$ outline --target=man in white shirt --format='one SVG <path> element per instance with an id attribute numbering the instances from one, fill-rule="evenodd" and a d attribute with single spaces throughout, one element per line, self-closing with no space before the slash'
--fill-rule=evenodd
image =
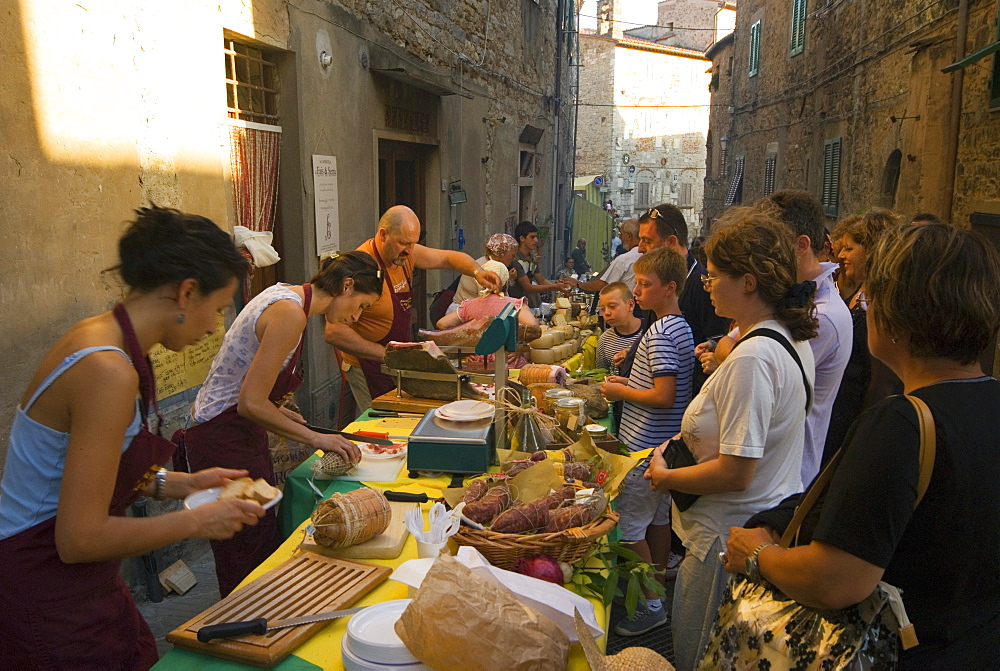
<path id="1" fill-rule="evenodd" d="M 608 285 L 617 282 L 623 282 L 633 291 L 635 286 L 634 263 L 642 255 L 638 250 L 638 231 L 639 225 L 637 220 L 633 219 L 625 222 L 621 225 L 620 234 L 623 247 L 628 251 L 614 258 L 608 266 L 597 279 L 587 282 L 578 282 L 574 280 L 568 280 L 573 286 L 589 292 L 598 292 Z"/>

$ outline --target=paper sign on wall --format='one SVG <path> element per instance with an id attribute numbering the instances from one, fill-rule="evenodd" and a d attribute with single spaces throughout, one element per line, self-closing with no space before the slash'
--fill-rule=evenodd
<path id="1" fill-rule="evenodd" d="M 314 203 L 317 249 L 318 256 L 338 251 L 340 247 L 339 238 L 339 203 L 336 156 L 312 155 L 314 187 Z"/>
<path id="2" fill-rule="evenodd" d="M 206 379 L 213 360 L 221 347 L 225 333 L 222 316 L 220 317 L 217 332 L 178 352 L 169 350 L 160 345 L 154 346 L 149 353 L 156 381 L 157 400 L 161 400 L 199 385 Z"/>

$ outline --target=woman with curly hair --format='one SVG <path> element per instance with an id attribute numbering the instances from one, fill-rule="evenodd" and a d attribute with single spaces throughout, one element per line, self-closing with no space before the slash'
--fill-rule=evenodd
<path id="1" fill-rule="evenodd" d="M 822 464 L 826 464 L 842 443 L 850 426 L 861 412 L 898 389 L 899 380 L 884 364 L 872 357 L 868 349 L 866 315 L 867 308 L 866 289 L 866 267 L 868 255 L 885 232 L 902 224 L 897 214 L 882 208 L 872 208 L 863 214 L 842 222 L 835 230 L 841 234 L 839 257 L 843 265 L 843 283 L 856 288 L 847 300 L 854 325 L 852 350 L 831 414 L 831 419 L 824 448 Z"/>
<path id="2" fill-rule="evenodd" d="M 816 336 L 812 282 L 797 283 L 792 231 L 771 217 L 748 208 L 729 210 L 706 245 L 708 275 L 701 277 L 718 315 L 733 319 L 742 335 L 729 355 L 707 381 L 684 413 L 680 435 L 697 464 L 670 469 L 662 455 L 665 445 L 656 449 L 646 476 L 659 491 L 700 495 L 683 511 L 675 494 L 671 525 L 688 550 L 677 575 L 672 610 L 673 638 L 677 669 L 692 669 L 708 640 L 728 576 L 717 559 L 727 540 L 730 527 L 744 522 L 751 514 L 771 507 L 802 488 L 800 473 L 805 423 L 814 376 L 814 358 L 807 340 Z"/>

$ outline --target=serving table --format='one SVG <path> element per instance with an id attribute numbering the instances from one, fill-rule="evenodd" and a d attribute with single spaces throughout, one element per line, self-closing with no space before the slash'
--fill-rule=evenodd
<path id="1" fill-rule="evenodd" d="M 294 470 L 287 479 L 279 512 L 279 520 L 287 537 L 281 546 L 243 581 L 243 586 L 290 558 L 297 551 L 312 512 L 320 498 L 310 483 L 318 488 L 325 499 L 336 492 L 351 491 L 367 484 L 354 481 L 338 480 L 312 480 L 310 464 L 318 458 L 318 452 Z M 341 659 L 341 643 L 346 630 L 348 618 L 332 621 L 298 648 L 275 668 L 287 671 L 311 669 L 336 670 L 344 669 Z M 159 671 L 170 671 L 250 669 L 254 667 L 181 649 L 173 648 L 153 668 Z M 441 496 L 442 490 L 450 486 L 451 476 L 409 478 L 405 467 L 395 483 L 366 483 L 377 489 L 427 494 L 432 499 Z M 405 436 L 414 428 L 421 417 L 373 418 L 366 412 L 346 428 L 346 432 L 373 431 Z M 387 579 L 353 605 L 364 606 L 391 600 L 407 598 L 407 585 Z M 416 540 L 409 536 L 400 555 L 393 559 L 365 559 L 361 561 L 393 568 L 408 560 L 417 558 Z M 583 671 L 590 668 L 579 645 L 572 645 L 567 669 Z M 609 613 L 599 601 L 590 598 L 595 608 L 596 619 L 607 627 Z M 603 651 L 606 640 L 603 636 L 597 643 Z M 420 506 L 426 512 L 433 504 L 429 502 Z"/>

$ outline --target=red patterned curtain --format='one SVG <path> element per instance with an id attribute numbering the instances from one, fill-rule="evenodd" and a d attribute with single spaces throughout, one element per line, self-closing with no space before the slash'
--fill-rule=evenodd
<path id="1" fill-rule="evenodd" d="M 231 171 L 238 224 L 255 231 L 273 231 L 278 187 L 280 132 L 230 125 L 229 132 Z M 250 276 L 243 284 L 244 303 L 250 299 Z M 251 277 L 254 267 L 248 252 L 241 250 L 251 263 Z"/>

